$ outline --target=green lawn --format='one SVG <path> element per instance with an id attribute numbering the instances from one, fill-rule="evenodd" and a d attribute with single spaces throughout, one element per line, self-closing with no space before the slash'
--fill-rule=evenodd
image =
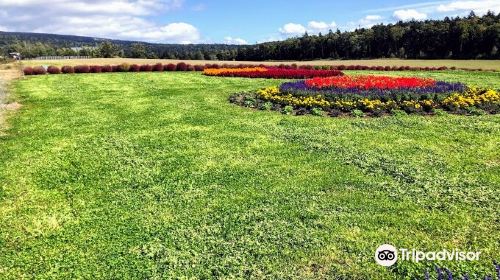
<path id="1" fill-rule="evenodd" d="M 0 279 L 175 279 L 414 279 L 422 279 L 426 268 L 432 268 L 434 263 L 399 262 L 389 269 L 376 265 L 373 256 L 376 248 L 383 243 L 424 250 L 458 249 L 482 252 L 480 262 L 448 262 L 440 264 L 458 272 L 493 274 L 492 259 L 500 260 L 500 192 L 500 116 L 408 116 L 365 119 L 285 116 L 275 112 L 253 111 L 230 104 L 227 100 L 232 93 L 276 84 L 280 81 L 205 77 L 197 73 L 117 73 L 32 77 L 18 81 L 14 86 L 14 97 L 25 106 L 9 121 L 11 126 L 6 136 L 0 136 Z M 489 85 L 500 88 L 499 74 L 463 72 L 468 83 Z M 431 75 L 453 80 L 457 72 L 444 72 Z"/>

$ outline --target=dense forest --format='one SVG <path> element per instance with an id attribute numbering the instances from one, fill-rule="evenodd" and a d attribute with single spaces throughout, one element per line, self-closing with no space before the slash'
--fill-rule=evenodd
<path id="1" fill-rule="evenodd" d="M 442 58 L 465 59 L 500 59 L 500 14 L 489 13 L 480 17 L 471 12 L 467 17 L 446 18 L 442 20 L 410 21 L 376 25 L 370 28 L 362 28 L 347 32 L 331 31 L 327 34 L 306 35 L 281 41 L 241 46 L 217 44 L 182 45 L 178 44 L 158 44 L 102 39 L 87 37 L 44 34 L 0 32 L 0 53 L 19 52 L 25 57 L 61 55 L 80 55 L 96 57 L 116 57 L 188 59 L 259 61 L 266 60 L 294 60 L 339 59 L 388 58 L 408 58 L 435 59 Z"/>

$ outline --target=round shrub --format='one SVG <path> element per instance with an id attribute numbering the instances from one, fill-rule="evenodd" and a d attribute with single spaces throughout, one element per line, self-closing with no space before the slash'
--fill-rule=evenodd
<path id="1" fill-rule="evenodd" d="M 109 65 L 104 65 L 104 67 L 103 65 L 101 69 L 102 71 L 103 72 L 112 72 L 113 70 L 113 68 Z"/>
<path id="2" fill-rule="evenodd" d="M 152 67 L 153 68 L 151 65 L 145 64 L 140 66 L 140 71 L 143 72 L 148 72 L 152 71 Z"/>
<path id="3" fill-rule="evenodd" d="M 193 65 L 187 65 L 187 71 L 194 71 L 195 69 Z"/>
<path id="4" fill-rule="evenodd" d="M 75 67 L 69 66 L 63 66 L 61 70 L 63 72 L 61 73 L 70 74 L 75 73 L 74 68 Z"/>
<path id="5" fill-rule="evenodd" d="M 169 64 L 164 65 L 164 71 L 175 71 L 176 69 L 176 65 L 171 63 Z"/>
<path id="6" fill-rule="evenodd" d="M 110 72 L 119 72 L 119 66 L 117 65 L 112 65 L 111 67 L 112 71 Z"/>
<path id="7" fill-rule="evenodd" d="M 24 75 L 33 75 L 33 68 L 31 67 L 25 67 L 23 70 Z"/>
<path id="8" fill-rule="evenodd" d="M 212 69 L 218 69 L 221 67 L 217 64 L 207 64 L 206 63 L 205 68 Z"/>
<path id="9" fill-rule="evenodd" d="M 139 72 L 140 70 L 140 66 L 136 64 L 132 64 L 131 66 L 130 64 L 129 72 Z"/>
<path id="10" fill-rule="evenodd" d="M 102 71 L 102 67 L 97 65 L 92 65 L 94 66 L 90 66 L 90 72 L 93 73 L 101 73 Z"/>
<path id="11" fill-rule="evenodd" d="M 177 64 L 176 69 L 178 71 L 187 71 L 188 65 L 186 63 L 182 62 L 181 62 Z"/>
<path id="12" fill-rule="evenodd" d="M 80 66 L 75 66 L 74 68 L 74 72 L 77 73 L 90 73 L 90 67 L 87 65 L 78 65 Z"/>
<path id="13" fill-rule="evenodd" d="M 162 64 L 160 63 L 158 63 L 152 66 L 152 71 L 157 72 L 159 72 L 163 71 L 164 68 Z"/>
<path id="14" fill-rule="evenodd" d="M 45 68 L 41 66 L 38 66 L 33 68 L 33 75 L 43 75 L 47 73 L 46 69 Z"/>
<path id="15" fill-rule="evenodd" d="M 202 65 L 195 65 L 194 68 L 195 71 L 203 71 L 204 70 L 204 66 Z"/>
<path id="16" fill-rule="evenodd" d="M 130 65 L 126 63 L 121 63 L 123 64 L 117 65 L 116 73 L 117 72 L 128 72 L 130 68 Z"/>
<path id="17" fill-rule="evenodd" d="M 58 67 L 54 66 L 49 66 L 47 70 L 48 73 L 51 74 L 60 74 L 61 72 L 61 71 Z"/>

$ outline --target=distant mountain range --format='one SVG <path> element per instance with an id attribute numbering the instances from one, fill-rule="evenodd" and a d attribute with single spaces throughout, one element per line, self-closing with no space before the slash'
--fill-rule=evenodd
<path id="1" fill-rule="evenodd" d="M 49 56 L 54 55 L 77 55 L 82 53 L 81 48 L 87 47 L 83 52 L 99 47 L 104 42 L 111 42 L 118 50 L 117 55 L 121 56 L 134 57 L 138 55 L 151 58 L 212 59 L 210 60 L 223 59 L 229 59 L 236 56 L 237 49 L 241 46 L 234 45 L 218 44 L 164 44 L 122 40 L 93 37 L 39 33 L 15 32 L 4 32 L 0 31 L 0 53 L 4 54 L 14 51 L 19 52 L 25 57 Z M 141 54 L 137 54 L 132 47 L 139 45 L 145 50 L 141 50 Z M 85 53 L 82 55 L 100 56 L 99 52 L 90 54 Z"/>
<path id="2" fill-rule="evenodd" d="M 24 41 L 32 43 L 37 43 L 37 42 L 54 44 L 59 46 L 70 47 L 95 46 L 104 41 L 108 41 L 121 46 L 127 46 L 137 42 L 145 45 L 153 46 L 157 45 L 162 46 L 168 45 L 173 46 L 186 46 L 183 44 L 169 44 L 151 43 L 138 41 L 122 40 L 94 37 L 70 35 L 64 35 L 44 33 L 18 32 L 10 32 L 0 31 L 0 46 L 4 45 L 8 45 L 16 41 Z M 206 44 L 193 44 L 196 45 L 208 45 Z M 223 44 L 210 44 L 213 45 L 225 45 Z"/>

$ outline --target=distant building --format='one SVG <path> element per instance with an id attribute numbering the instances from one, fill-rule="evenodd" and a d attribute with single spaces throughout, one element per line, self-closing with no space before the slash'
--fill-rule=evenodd
<path id="1" fill-rule="evenodd" d="M 20 53 L 16 52 L 11 52 L 13 53 L 9 53 L 9 54 L 11 58 L 16 60 L 20 60 L 22 56 L 21 55 Z"/>

